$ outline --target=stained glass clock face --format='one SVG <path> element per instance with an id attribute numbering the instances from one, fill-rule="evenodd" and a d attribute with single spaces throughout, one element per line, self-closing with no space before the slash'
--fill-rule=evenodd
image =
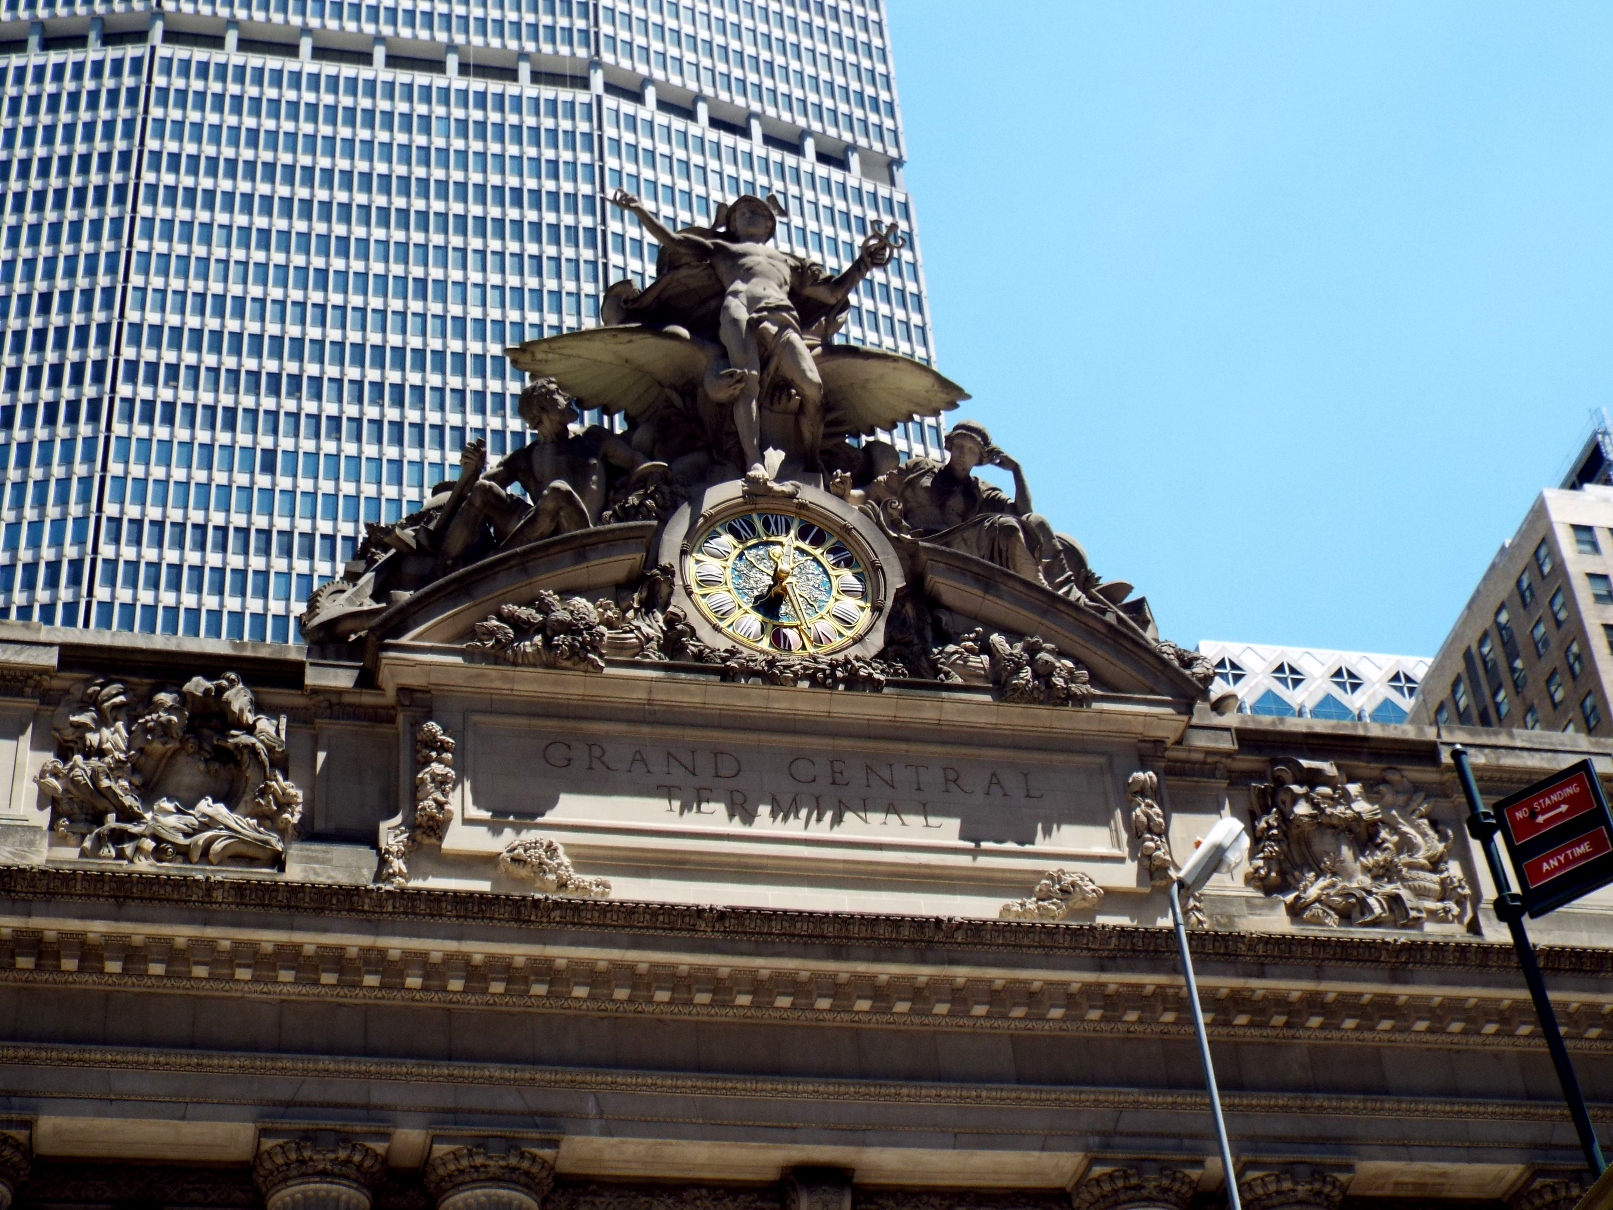
<path id="1" fill-rule="evenodd" d="M 759 650 L 801 655 L 834 652 L 854 643 L 867 632 L 872 616 L 868 573 L 862 558 L 845 538 L 823 522 L 777 511 L 759 509 L 725 517 L 700 532 L 687 561 L 686 583 L 689 594 L 709 622 L 737 644 Z"/>

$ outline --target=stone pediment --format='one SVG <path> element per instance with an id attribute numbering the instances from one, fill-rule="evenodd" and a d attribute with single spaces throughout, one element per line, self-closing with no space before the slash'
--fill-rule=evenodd
<path id="1" fill-rule="evenodd" d="M 528 604 L 542 591 L 590 597 L 610 594 L 617 586 L 635 581 L 641 575 L 651 539 L 658 527 L 654 522 L 630 522 L 584 529 L 496 555 L 451 574 L 386 609 L 369 624 L 373 641 L 401 640 L 410 642 L 450 644 L 467 642 L 476 624 L 506 604 Z"/>
<path id="2" fill-rule="evenodd" d="M 382 644 L 397 642 L 468 648 L 478 640 L 478 627 L 511 608 L 528 608 L 544 594 L 597 604 L 605 626 L 626 635 L 633 625 L 634 603 L 660 562 L 663 576 L 679 579 L 672 567 L 689 520 L 681 515 L 676 523 L 630 522 L 584 529 L 500 553 L 459 570 L 385 606 L 367 611 L 363 646 L 371 667 Z M 908 593 L 924 613 L 941 615 L 965 646 L 973 630 L 1018 641 L 1035 636 L 1057 649 L 1057 655 L 1086 671 L 1096 694 L 1170 699 L 1184 713 L 1203 692 L 1198 682 L 1136 626 L 1094 602 L 1077 601 L 977 557 L 927 542 L 903 542 L 895 584 L 908 574 Z M 901 600 L 886 603 L 861 649 L 866 658 L 885 658 L 887 679 L 937 681 L 937 689 L 960 680 L 943 669 L 931 677 L 915 676 L 895 659 L 905 612 Z M 687 651 L 602 648 L 599 654 L 628 655 L 659 664 L 714 663 L 710 652 L 722 650 L 722 633 L 705 624 Z M 691 600 L 680 586 L 673 599 L 692 615 Z M 984 670 L 979 678 L 963 675 L 961 688 L 987 683 Z M 619 626 L 613 621 L 612 606 L 629 616 Z M 637 626 L 640 632 L 665 624 L 659 619 Z M 892 547 L 880 538 L 879 547 L 889 560 Z M 987 668 L 989 651 L 976 657 L 981 669 Z M 934 649 L 937 655 L 957 647 L 941 643 Z M 854 515 L 836 500 L 840 518 Z"/>
<path id="3" fill-rule="evenodd" d="M 912 559 L 925 595 L 935 604 L 996 630 L 1040 637 L 1055 644 L 1060 652 L 1085 664 L 1097 685 L 1114 693 L 1152 695 L 1193 700 L 1204 690 L 1177 662 L 1162 655 L 1158 646 L 1133 626 L 972 555 L 921 541 Z"/>

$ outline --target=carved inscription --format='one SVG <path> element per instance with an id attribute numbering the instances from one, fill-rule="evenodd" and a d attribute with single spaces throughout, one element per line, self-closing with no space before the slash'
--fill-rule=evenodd
<path id="1" fill-rule="evenodd" d="M 859 752 L 838 744 L 812 749 L 737 744 L 688 744 L 616 736 L 593 738 L 483 723 L 474 729 L 471 795 L 477 811 L 562 822 L 721 827 L 773 833 L 794 832 L 1007 845 L 1053 844 L 1109 854 L 1117 851 L 1112 790 L 1102 758 L 1080 756 L 1059 764 Z"/>

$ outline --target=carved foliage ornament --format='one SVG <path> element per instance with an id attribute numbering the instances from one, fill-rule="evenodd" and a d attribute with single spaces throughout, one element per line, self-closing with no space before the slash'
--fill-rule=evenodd
<path id="1" fill-rule="evenodd" d="M 673 568 L 657 565 L 619 602 L 609 599 L 562 598 L 550 591 L 540 592 L 530 606 L 506 604 L 474 627 L 474 637 L 464 648 L 467 661 L 602 672 L 607 656 L 700 665 L 720 671 L 724 681 L 845 691 L 882 692 L 890 678 L 916 675 L 911 660 L 901 662 L 850 654 L 753 650 L 736 646 L 714 647 L 701 640 L 683 611 L 669 602 Z M 921 674 L 946 683 L 974 683 L 993 686 L 1005 702 L 1076 707 L 1089 705 L 1095 693 L 1087 669 L 1038 636 L 1015 637 L 978 628 L 923 658 Z"/>
<path id="2" fill-rule="evenodd" d="M 1132 1168 L 1116 1168 L 1085 1179 L 1071 1195 L 1071 1210 L 1127 1210 L 1131 1207 L 1170 1208 L 1186 1210 L 1198 1190 L 1198 1179 L 1192 1174 L 1173 1169 L 1165 1169 L 1149 1176 Z"/>
<path id="3" fill-rule="evenodd" d="M 1337 1210 L 1345 1196 L 1346 1186 L 1337 1176 L 1315 1171 L 1304 1175 L 1286 1172 L 1270 1172 L 1251 1177 L 1239 1182 L 1240 1199 L 1247 1210 Z"/>
<path id="4" fill-rule="evenodd" d="M 1164 813 L 1158 801 L 1159 785 L 1158 775 L 1151 771 L 1138 771 L 1130 775 L 1127 782 L 1127 794 L 1131 810 L 1130 819 L 1133 834 L 1138 843 L 1138 860 L 1154 886 L 1168 886 L 1172 879 L 1173 858 L 1169 844 Z"/>
<path id="5" fill-rule="evenodd" d="M 322 1147 L 309 1140 L 293 1140 L 274 1145 L 259 1152 L 254 1162 L 253 1177 L 258 1189 L 267 1197 L 294 1184 L 309 1182 L 341 1182 L 369 1189 L 376 1187 L 386 1177 L 386 1159 L 379 1151 L 365 1145 L 343 1140 L 334 1141 L 330 1146 Z"/>
<path id="6" fill-rule="evenodd" d="M 1030 897 L 1005 903 L 999 911 L 999 918 L 1007 920 L 1059 921 L 1076 912 L 1095 907 L 1103 900 L 1105 893 L 1089 876 L 1081 872 L 1067 872 L 1061 868 L 1051 871 L 1038 883 Z"/>
<path id="7" fill-rule="evenodd" d="M 433 1157 L 425 1167 L 424 1182 L 428 1194 L 439 1201 L 457 1191 L 476 1185 L 494 1184 L 519 1187 L 532 1195 L 535 1201 L 542 1202 L 554 1182 L 554 1171 L 551 1165 L 535 1152 L 517 1148 L 494 1154 L 480 1147 L 461 1147 L 444 1151 Z"/>
<path id="8" fill-rule="evenodd" d="M 465 647 L 466 659 L 546 668 L 596 672 L 604 671 L 604 650 L 607 630 L 595 605 L 578 596 L 563 600 L 556 594 L 547 590 L 539 592 L 530 606 L 506 604 L 486 620 L 475 625 L 475 639 Z"/>
<path id="9" fill-rule="evenodd" d="M 407 854 L 424 842 L 440 845 L 453 815 L 452 800 L 458 782 L 454 762 L 455 741 L 448 731 L 435 722 L 429 721 L 419 727 L 416 734 L 416 758 L 415 801 L 413 817 L 408 825 L 392 828 L 382 849 L 382 863 L 378 881 L 388 885 L 402 886 L 408 879 Z"/>
<path id="10" fill-rule="evenodd" d="M 539 892 L 581 898 L 608 898 L 612 891 L 608 880 L 577 875 L 558 841 L 542 837 L 527 837 L 511 842 L 500 855 L 498 864 L 501 871 L 520 880 L 532 883 Z"/>
<path id="11" fill-rule="evenodd" d="M 215 680 L 195 676 L 181 687 L 159 686 L 143 701 L 132 696 L 122 683 L 102 677 L 79 685 L 57 710 L 51 728 L 58 752 L 41 767 L 35 780 L 52 805 L 53 827 L 60 834 L 82 837 L 80 854 L 88 858 L 157 863 L 276 865 L 302 813 L 302 792 L 288 780 L 284 725 L 258 713 L 253 695 L 234 672 Z"/>
<path id="12" fill-rule="evenodd" d="M 1426 792 L 1415 788 L 1399 769 L 1384 770 L 1383 780 L 1369 791 L 1357 783 L 1346 783 L 1333 764 L 1284 758 L 1273 763 L 1270 783 L 1251 786 L 1255 826 L 1254 847 L 1245 881 L 1269 894 L 1282 896 L 1291 917 L 1310 925 L 1415 928 L 1428 919 L 1456 924 L 1467 920 L 1473 897 L 1459 869 L 1449 858 L 1450 839 L 1427 820 Z"/>

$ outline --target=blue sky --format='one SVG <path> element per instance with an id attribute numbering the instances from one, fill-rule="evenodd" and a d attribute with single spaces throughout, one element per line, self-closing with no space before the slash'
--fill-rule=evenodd
<path id="1" fill-rule="evenodd" d="M 1085 545 L 1098 572 L 1148 595 L 1165 637 L 1283 643 L 1432 656 L 1500 543 L 1511 535 L 1539 488 L 1557 482 L 1595 407 L 1612 404 L 1609 359 L 1613 288 L 1613 5 L 1460 3 L 1152 2 L 888 0 L 915 200 L 942 369 L 974 395 L 953 417 L 976 416 L 1027 469 L 1037 508 Z"/>

